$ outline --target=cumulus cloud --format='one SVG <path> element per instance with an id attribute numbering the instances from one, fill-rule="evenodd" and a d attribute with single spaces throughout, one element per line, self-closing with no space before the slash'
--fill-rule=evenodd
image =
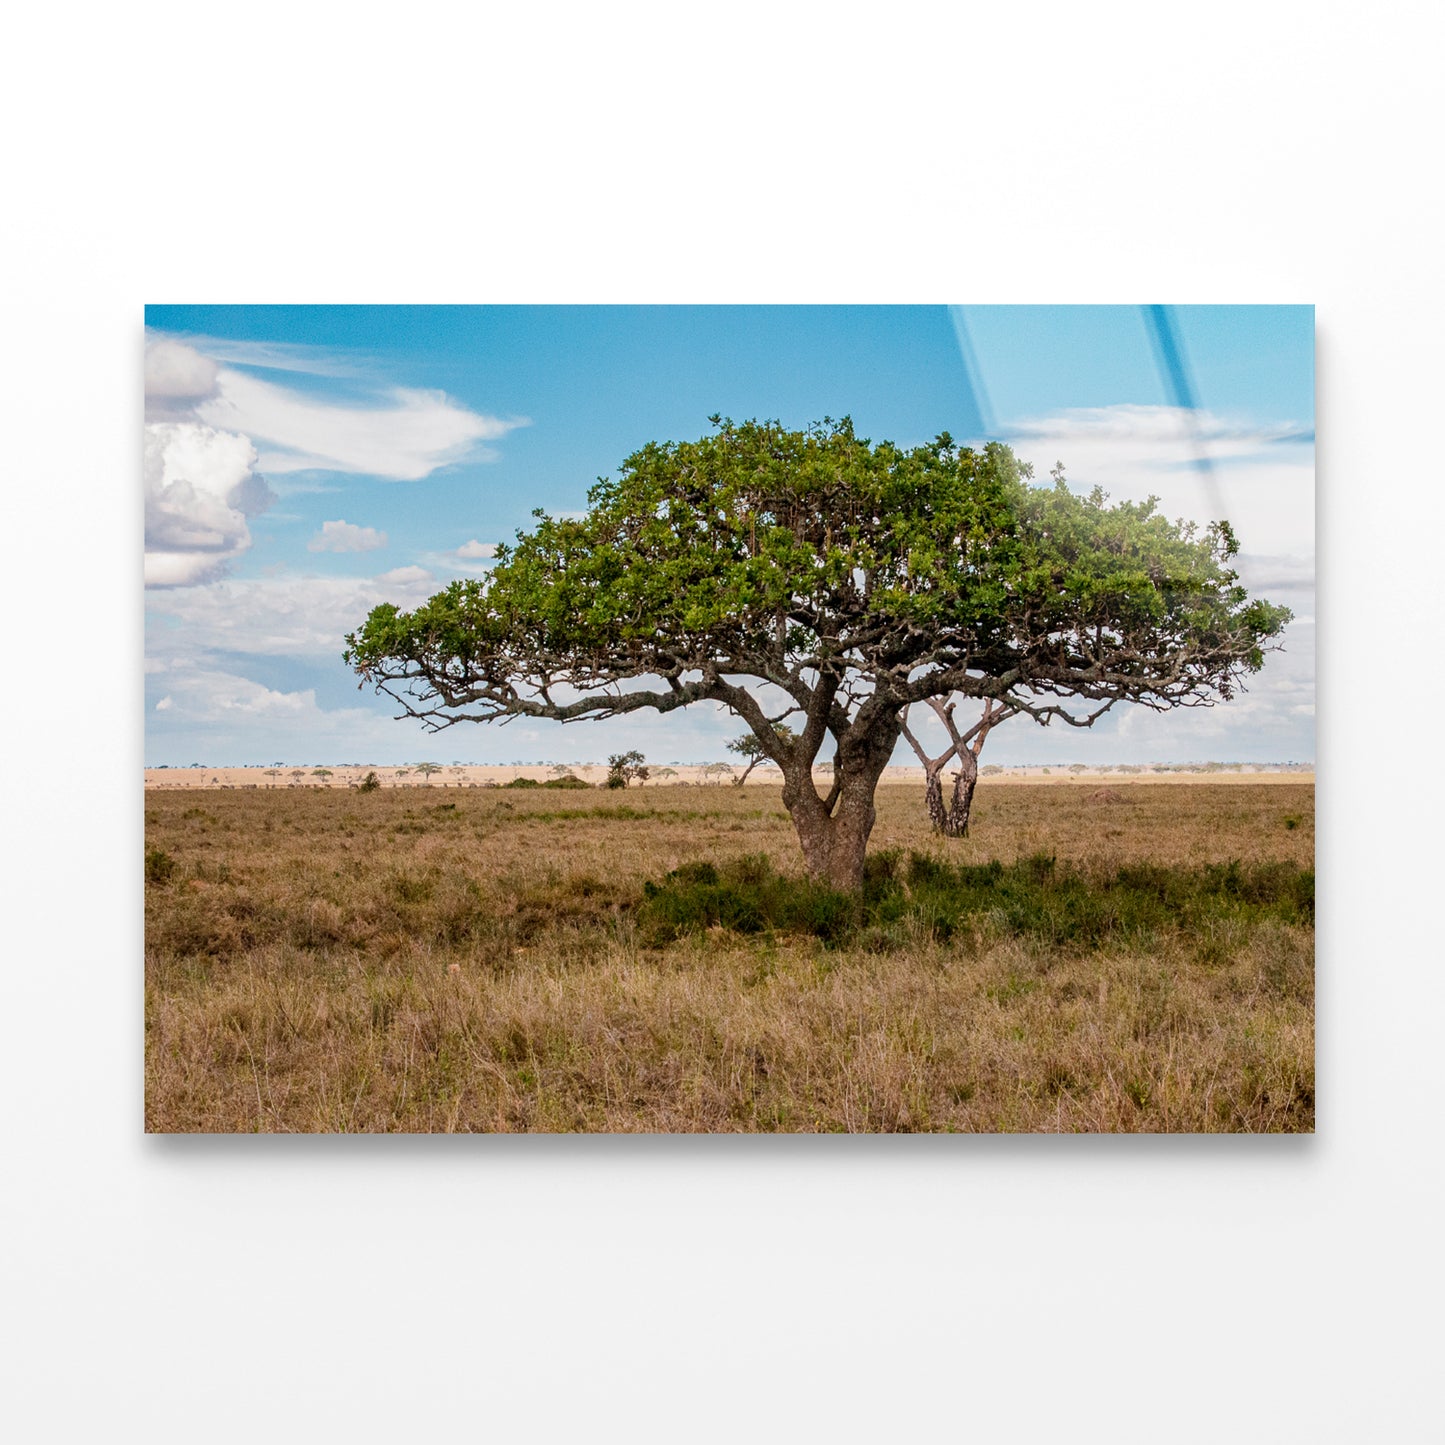
<path id="1" fill-rule="evenodd" d="M 149 418 L 156 409 L 168 413 L 179 404 L 194 404 L 214 394 L 219 370 L 216 362 L 185 343 L 166 336 L 152 336 L 147 340 L 144 367 L 145 392 Z"/>
<path id="2" fill-rule="evenodd" d="M 377 583 L 392 586 L 414 587 L 419 584 L 428 584 L 432 581 L 431 573 L 422 567 L 413 565 L 399 568 L 380 574 L 376 579 Z"/>
<path id="3" fill-rule="evenodd" d="M 262 469 L 274 474 L 303 470 L 321 470 L 370 475 L 391 480 L 419 480 L 440 467 L 473 456 L 481 442 L 500 438 L 526 422 L 492 417 L 473 412 L 440 392 L 395 388 L 373 405 L 346 405 L 278 385 L 224 366 L 218 370 L 216 394 L 200 403 L 196 415 L 213 426 L 242 433 L 268 448 L 261 456 Z"/>
<path id="4" fill-rule="evenodd" d="M 495 558 L 499 545 L 495 543 L 483 543 L 474 539 L 467 542 L 457 549 L 455 554 L 458 558 L 470 560 Z"/>
<path id="5" fill-rule="evenodd" d="M 190 422 L 158 422 L 145 426 L 143 469 L 145 509 L 145 578 L 147 587 L 187 586 L 223 575 L 229 563 L 252 545 L 247 519 L 262 512 L 275 497 L 255 469 L 256 451 L 245 437 Z"/>
<path id="6" fill-rule="evenodd" d="M 343 553 L 364 552 L 387 546 L 387 534 L 372 528 L 355 525 L 339 519 L 332 521 L 324 521 L 321 530 L 307 544 L 308 550 L 314 552 L 322 551 Z"/>

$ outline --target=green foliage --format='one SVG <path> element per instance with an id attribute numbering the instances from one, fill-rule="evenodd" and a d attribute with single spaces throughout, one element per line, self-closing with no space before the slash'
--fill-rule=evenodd
<path id="1" fill-rule="evenodd" d="M 381 789 L 381 782 L 376 772 L 372 770 L 367 773 L 357 785 L 357 792 L 368 793 Z"/>
<path id="2" fill-rule="evenodd" d="M 546 789 L 559 790 L 590 790 L 592 785 L 574 775 L 569 774 L 548 779 L 541 786 Z"/>
<path id="3" fill-rule="evenodd" d="M 518 776 L 502 786 L 507 789 L 539 789 L 544 785 L 537 780 L 523 776 Z"/>
<path id="4" fill-rule="evenodd" d="M 488 579 L 459 580 L 410 614 L 382 604 L 348 640 L 347 662 L 378 684 L 409 679 L 408 709 L 483 717 L 516 714 L 568 717 L 654 704 L 616 699 L 550 706 L 518 695 L 518 679 L 569 679 L 583 688 L 647 674 L 672 676 L 710 660 L 744 665 L 782 650 L 789 660 L 843 658 L 865 675 L 906 660 L 927 667 L 966 655 L 973 672 L 1051 681 L 1076 673 L 1092 636 L 1129 661 L 1114 685 L 1127 693 L 1181 698 L 1204 686 L 1229 697 L 1236 677 L 1262 664 L 1262 647 L 1288 620 L 1288 610 L 1248 600 L 1229 564 L 1238 546 L 1227 523 L 1201 529 L 1163 519 L 1152 502 L 1108 505 L 1102 491 L 1078 497 L 1059 479 L 1052 488 L 1033 488 L 1008 447 L 957 448 L 947 436 L 911 450 L 858 438 L 848 420 L 790 432 L 777 424 L 715 419 L 716 432 L 693 443 L 649 443 L 593 488 L 586 517 L 538 519 L 498 560 Z M 454 698 L 461 675 L 474 680 L 474 697 L 453 705 L 441 693 Z"/>
<path id="5" fill-rule="evenodd" d="M 610 789 L 626 788 L 633 779 L 645 784 L 649 774 L 643 754 L 635 749 L 627 752 L 609 757 L 609 772 L 604 785 Z"/>
<path id="6" fill-rule="evenodd" d="M 145 878 L 147 883 L 163 885 L 169 881 L 176 869 L 176 860 L 164 850 L 154 846 L 146 851 L 145 858 Z"/>
<path id="7" fill-rule="evenodd" d="M 637 921 L 643 938 L 654 946 L 716 926 L 747 935 L 770 930 L 811 935 L 831 946 L 858 941 L 879 952 L 910 929 L 945 942 L 974 927 L 999 936 L 1017 936 L 1058 947 L 1095 947 L 1110 940 L 1123 942 L 1171 932 L 1206 935 L 1211 925 L 1257 925 L 1267 920 L 1314 925 L 1314 872 L 1288 863 L 1206 865 L 1200 868 L 1134 866 L 1099 872 L 1059 863 L 1052 855 L 1038 854 L 1011 864 L 951 865 L 926 854 L 885 852 L 869 858 L 862 894 L 844 894 L 812 881 L 777 874 L 764 854 L 722 863 L 694 862 L 673 871 L 660 883 L 646 883 Z"/>

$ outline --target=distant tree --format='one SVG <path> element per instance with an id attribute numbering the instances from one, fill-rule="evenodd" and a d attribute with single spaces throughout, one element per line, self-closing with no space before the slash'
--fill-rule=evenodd
<path id="1" fill-rule="evenodd" d="M 299 785 L 300 780 L 305 777 L 305 770 L 301 768 L 296 768 L 291 770 L 290 775 L 293 780 L 293 786 Z"/>
<path id="2" fill-rule="evenodd" d="M 272 767 L 265 770 L 265 775 L 273 779 L 272 787 L 276 786 L 274 780 L 282 775 L 280 767 Z"/>
<path id="3" fill-rule="evenodd" d="M 774 759 L 769 755 L 762 740 L 755 734 L 750 732 L 727 743 L 726 748 L 747 760 L 748 765 L 741 775 L 732 780 L 736 786 L 741 786 L 756 766 L 776 766 Z M 780 724 L 774 724 L 774 731 L 781 745 L 790 746 L 796 742 L 796 735 L 790 727 Z"/>
<path id="4" fill-rule="evenodd" d="M 664 766 L 652 770 L 652 776 L 659 780 L 675 778 L 678 774 L 676 768 L 669 766 Z"/>
<path id="5" fill-rule="evenodd" d="M 409 775 L 410 769 L 403 767 L 394 770 L 394 774 L 397 779 L 402 779 Z"/>
<path id="6" fill-rule="evenodd" d="M 331 769 L 324 767 L 318 767 L 312 770 L 312 776 L 319 778 L 322 784 L 326 785 L 333 774 Z"/>
<path id="7" fill-rule="evenodd" d="M 1073 774 L 1080 774 L 1086 771 L 1086 765 L 1081 763 L 1069 764 L 1069 772 Z"/>
<path id="8" fill-rule="evenodd" d="M 733 766 L 725 761 L 717 761 L 705 765 L 702 769 L 703 778 L 714 778 L 719 785 L 725 777 L 731 777 L 734 771 Z"/>
<path id="9" fill-rule="evenodd" d="M 427 786 L 429 786 L 431 776 L 441 771 L 441 766 L 434 762 L 420 762 L 415 765 L 415 770 L 423 775 Z"/>
<path id="10" fill-rule="evenodd" d="M 380 780 L 375 770 L 369 770 L 357 785 L 358 792 L 369 793 L 379 790 L 381 786 Z"/>
<path id="11" fill-rule="evenodd" d="M 645 763 L 644 755 L 640 751 L 632 750 L 628 752 L 609 756 L 609 771 L 604 785 L 609 789 L 626 788 L 635 778 L 641 787 L 649 777 L 649 770 Z"/>

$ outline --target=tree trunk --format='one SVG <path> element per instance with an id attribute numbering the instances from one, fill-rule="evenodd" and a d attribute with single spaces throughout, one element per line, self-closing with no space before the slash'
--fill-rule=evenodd
<path id="1" fill-rule="evenodd" d="M 942 767 L 941 763 L 935 767 L 925 764 L 926 784 L 926 807 L 934 832 L 947 832 L 947 821 L 944 810 L 941 775 Z"/>
<path id="2" fill-rule="evenodd" d="M 825 883 L 841 892 L 856 893 L 863 889 L 866 847 L 876 816 L 871 797 L 844 802 L 842 798 L 831 817 L 818 799 L 813 807 L 805 805 L 793 811 L 793 818 L 809 875 L 816 881 Z"/>
<path id="3" fill-rule="evenodd" d="M 782 799 L 794 822 L 809 876 L 844 893 L 862 892 L 867 843 L 876 819 L 874 796 L 879 779 L 890 759 L 900 731 L 895 719 L 885 719 L 870 736 L 849 738 L 839 749 L 835 776 L 838 792 L 831 814 L 817 793 L 809 767 L 786 775 Z"/>
<path id="4" fill-rule="evenodd" d="M 972 802 L 978 775 L 977 758 L 969 748 L 960 749 L 960 771 L 954 775 L 954 788 L 950 810 L 942 830 L 947 837 L 967 837 Z"/>

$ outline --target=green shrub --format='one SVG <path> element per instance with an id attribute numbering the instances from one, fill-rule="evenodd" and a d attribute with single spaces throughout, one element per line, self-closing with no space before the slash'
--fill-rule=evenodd
<path id="1" fill-rule="evenodd" d="M 357 791 L 364 793 L 374 792 L 381 788 L 381 782 L 375 770 L 368 772 L 365 776 L 357 785 Z"/>
<path id="2" fill-rule="evenodd" d="M 844 895 L 811 880 L 777 875 L 765 855 L 751 855 L 717 865 L 703 860 L 684 864 L 659 883 L 646 883 L 638 920 L 643 939 L 656 946 L 683 935 L 719 926 L 744 935 L 770 930 L 811 935 L 830 947 L 857 941 L 871 951 L 886 951 L 906 929 L 944 943 L 972 927 L 1061 946 L 1095 946 L 1109 938 L 1149 937 L 1211 925 L 1238 931 L 1266 920 L 1313 925 L 1314 873 L 1285 863 L 1207 865 L 1196 869 L 1137 866 L 1093 873 L 1041 853 L 1006 866 L 996 859 L 984 864 L 954 866 L 915 851 L 905 865 L 900 854 L 887 852 L 869 859 L 862 896 Z"/>
<path id="3" fill-rule="evenodd" d="M 164 850 L 157 847 L 146 850 L 145 859 L 145 878 L 148 883 L 163 885 L 169 881 L 176 869 L 176 860 Z"/>
<path id="4" fill-rule="evenodd" d="M 501 786 L 510 789 L 537 789 L 544 785 L 537 780 L 525 777 L 518 777 Z"/>

